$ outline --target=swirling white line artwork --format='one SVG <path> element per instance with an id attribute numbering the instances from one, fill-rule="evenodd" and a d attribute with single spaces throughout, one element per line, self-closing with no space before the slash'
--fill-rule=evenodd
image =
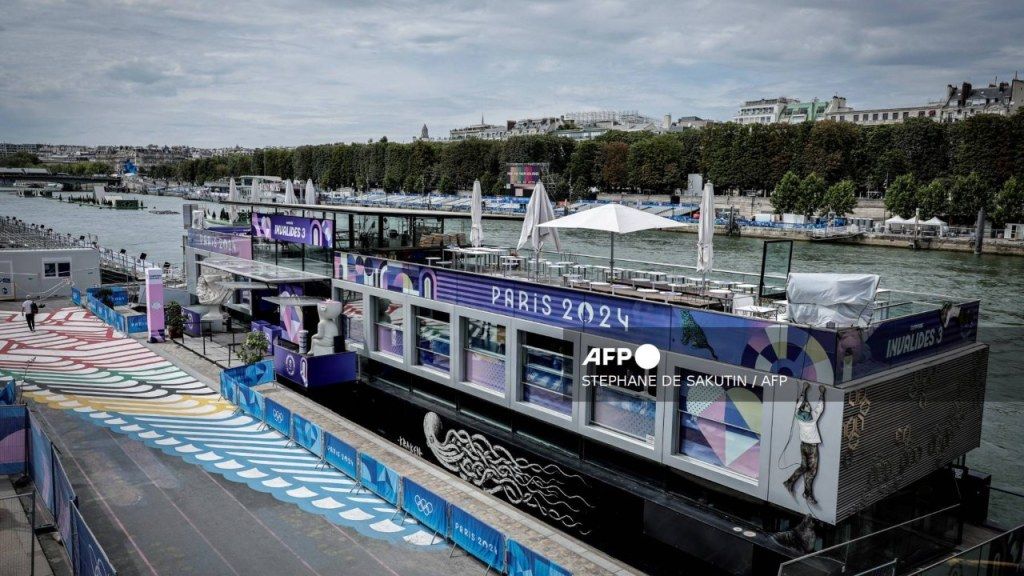
<path id="1" fill-rule="evenodd" d="M 442 466 L 490 494 L 502 496 L 514 505 L 532 508 L 543 516 L 584 534 L 589 533 L 577 516 L 586 508 L 593 509 L 593 505 L 580 495 L 567 493 L 565 488 L 569 481 L 585 482 L 581 476 L 568 473 L 555 464 L 542 465 L 530 462 L 524 458 L 516 458 L 504 447 L 490 442 L 485 436 L 460 429 L 448 429 L 440 439 L 443 426 L 440 418 L 435 412 L 428 412 L 424 417 L 423 425 L 426 442 L 433 455 Z"/>

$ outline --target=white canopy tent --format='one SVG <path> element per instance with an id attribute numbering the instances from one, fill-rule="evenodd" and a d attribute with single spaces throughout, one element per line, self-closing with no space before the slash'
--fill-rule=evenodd
<path id="1" fill-rule="evenodd" d="M 614 240 L 616 235 L 645 230 L 680 227 L 683 223 L 619 204 L 611 203 L 569 215 L 540 225 L 543 228 L 559 228 L 596 230 L 609 232 L 610 240 L 610 275 L 614 277 Z"/>
<path id="2" fill-rule="evenodd" d="M 470 241 L 473 247 L 480 247 L 483 241 L 482 220 L 483 205 L 481 185 L 479 180 L 474 181 L 471 199 L 471 220 Z"/>

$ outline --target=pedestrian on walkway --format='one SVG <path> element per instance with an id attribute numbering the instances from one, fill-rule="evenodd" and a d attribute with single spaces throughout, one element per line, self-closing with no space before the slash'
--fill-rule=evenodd
<path id="1" fill-rule="evenodd" d="M 35 316 L 38 312 L 38 306 L 32 298 L 32 295 L 28 295 L 26 299 L 22 304 L 22 310 L 29 328 L 33 333 L 35 330 Z"/>

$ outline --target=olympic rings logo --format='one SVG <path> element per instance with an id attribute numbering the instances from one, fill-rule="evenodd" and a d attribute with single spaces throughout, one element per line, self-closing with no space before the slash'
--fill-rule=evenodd
<path id="1" fill-rule="evenodd" d="M 414 498 L 415 505 L 420 512 L 428 516 L 432 514 L 434 508 L 433 503 L 425 499 L 419 495 L 416 495 Z"/>

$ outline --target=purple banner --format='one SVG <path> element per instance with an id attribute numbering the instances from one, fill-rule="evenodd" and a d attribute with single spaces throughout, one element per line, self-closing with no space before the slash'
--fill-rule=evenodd
<path id="1" fill-rule="evenodd" d="M 338 262 L 338 277 L 347 281 L 493 312 L 505 316 L 532 321 L 637 344 L 651 343 L 661 349 L 827 384 L 835 382 L 836 333 L 831 331 L 811 329 L 779 322 L 650 302 L 522 281 L 429 267 L 346 253 Z"/>
<path id="2" fill-rule="evenodd" d="M 146 276 L 147 323 L 151 342 L 163 342 L 165 325 L 164 297 L 163 274 L 160 268 L 150 268 L 146 270 Z"/>
<path id="3" fill-rule="evenodd" d="M 238 235 L 210 230 L 191 228 L 188 232 L 188 246 L 195 248 L 251 260 L 252 256 L 252 244 L 251 237 L 247 235 Z"/>
<path id="4" fill-rule="evenodd" d="M 275 372 L 281 377 L 307 388 L 316 388 L 355 381 L 357 376 L 356 354 L 352 352 L 315 356 L 304 356 L 278 345 L 274 352 L 274 364 Z"/>
<path id="5" fill-rule="evenodd" d="M 300 217 L 283 214 L 275 214 L 253 213 L 252 218 L 252 236 L 261 238 L 328 248 L 333 248 L 333 220 Z"/>

